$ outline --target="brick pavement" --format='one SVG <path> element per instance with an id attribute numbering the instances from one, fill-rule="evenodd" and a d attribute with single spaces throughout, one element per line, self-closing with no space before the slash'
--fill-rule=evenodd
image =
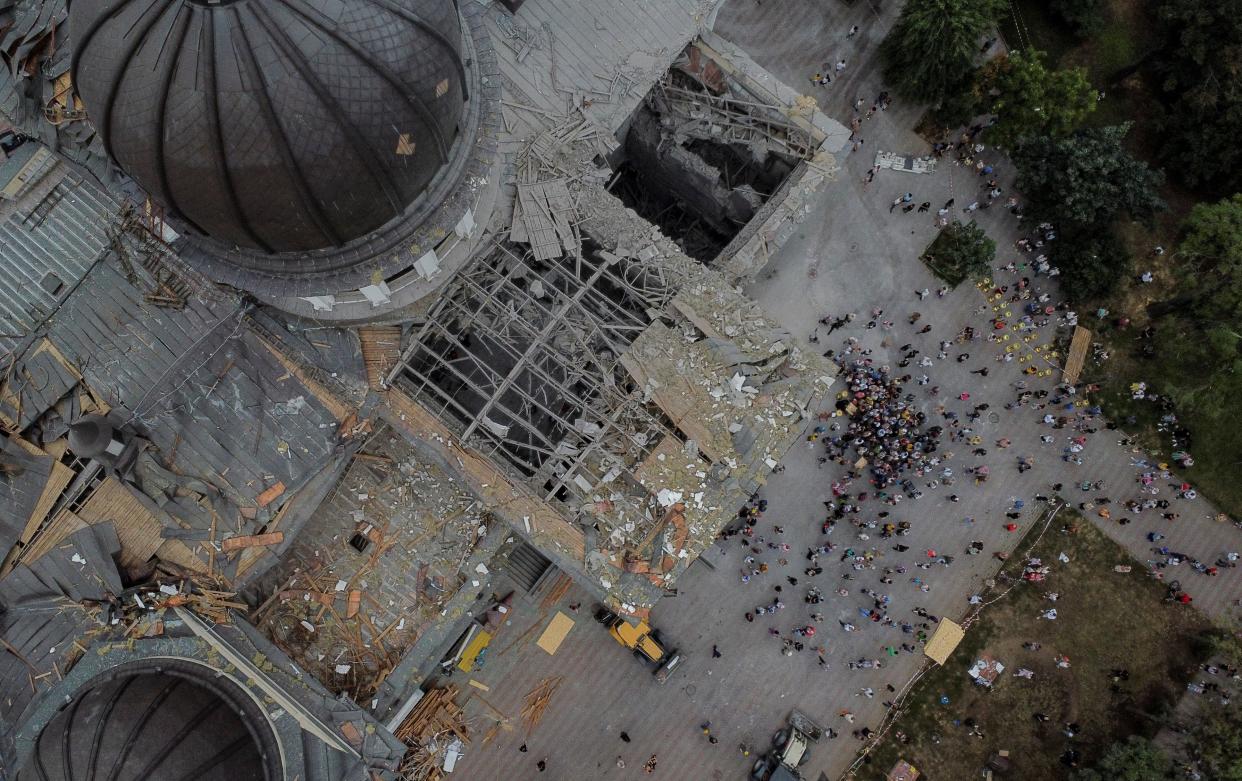
<path id="1" fill-rule="evenodd" d="M 516 716 L 523 694 L 547 674 L 565 675 L 565 685 L 533 736 L 503 730 L 488 747 L 474 747 L 461 766 L 465 778 L 576 779 L 644 777 L 640 765 L 653 751 L 661 758 L 654 778 L 687 779 L 743 778 L 748 765 L 735 748 L 740 740 L 761 746 L 794 706 L 844 734 L 815 748 L 804 776 L 838 778 L 859 748 L 837 711 L 845 707 L 858 715 L 854 726 L 879 722 L 886 682 L 900 687 L 921 665 L 919 656 L 902 654 L 879 671 L 849 671 L 848 659 L 882 656 L 882 646 L 902 638 L 897 630 L 872 626 L 852 634 L 840 631 L 834 621 L 853 619 L 867 599 L 856 594 L 857 586 L 879 587 L 877 572 L 856 583 L 840 580 L 845 571 L 835 560 L 816 581 L 827 595 L 844 583 L 853 593 L 821 605 L 831 668 L 821 671 L 809 651 L 786 658 L 765 630 L 772 625 L 786 631 L 807 621 L 807 608 L 795 594 L 784 612 L 747 624 L 741 614 L 769 598 L 791 573 L 805 586 L 803 552 L 821 538 L 818 527 L 836 468 L 816 465 L 817 451 L 797 447 L 764 492 L 771 502 L 761 533 L 772 538 L 771 523 L 785 525 L 791 563 L 745 585 L 740 582 L 741 546 L 720 546 L 707 553 L 718 569 L 694 565 L 680 583 L 680 596 L 657 605 L 652 621 L 690 654 L 685 667 L 664 688 L 588 619 L 577 626 L 555 658 L 530 648 L 495 685 L 489 701 Z M 949 164 L 930 177 L 884 170 L 868 189 L 860 181 L 877 149 L 924 154 L 928 147 L 911 132 L 922 108 L 898 103 L 862 128 L 867 152 L 845 158 L 840 179 L 823 192 L 820 204 L 749 292 L 795 333 L 806 335 L 819 316 L 882 307 L 896 323 L 897 344 L 912 340 L 923 353 L 979 317 L 971 314 L 985 301 L 979 291 L 965 285 L 943 299 L 917 300 L 913 292 L 938 285 L 917 258 L 935 233 L 929 215 L 888 215 L 887 203 L 907 189 L 938 206 L 950 196 L 968 204 L 978 178 Z M 901 580 L 884 589 L 894 597 L 892 616 L 908 616 L 915 605 L 956 618 L 966 613 L 967 599 L 996 568 L 990 556 L 962 556 L 968 541 L 982 539 L 988 552 L 1011 548 L 1019 537 L 1002 529 L 1011 498 L 1027 499 L 1024 529 L 1037 517 L 1030 497 L 1056 483 L 1103 479 L 1113 500 L 1128 498 L 1135 470 L 1113 431 L 1093 435 L 1080 468 L 1058 460 L 1061 444 L 1041 446 L 1040 411 L 1004 412 L 1020 364 L 993 364 L 991 345 L 975 346 L 967 363 L 944 361 L 927 370 L 945 398 L 922 401 L 929 413 L 937 402 L 962 408 L 956 394 L 969 390 L 972 404 L 987 401 L 998 418 L 982 418 L 974 427 L 987 443 L 1006 435 L 1014 446 L 988 454 L 994 477 L 978 489 L 959 480 L 960 504 L 948 502 L 943 489 L 901 506 L 894 519 L 911 521 L 910 552 L 900 557 L 879 540 L 857 542 L 846 524 L 833 533 L 836 542 L 881 548 L 883 565 L 916 562 L 915 554 L 929 547 L 957 557 L 952 567 L 916 571 L 932 588 L 928 594 Z M 820 102 L 834 118 L 847 123 L 855 95 L 873 97 L 881 87 L 874 61 L 866 61 L 897 11 L 897 3 L 876 18 L 869 4 L 733 0 L 720 11 L 714 28 L 788 83 L 800 87 L 822 62 L 847 57 L 846 77 L 823 89 Z M 1231 525 L 1208 522 L 1209 504 L 1202 500 L 1179 509 L 1184 517 L 1169 534 L 1169 544 L 1204 560 L 1242 546 L 1242 534 Z M 1184 568 L 1182 579 L 1202 609 L 1219 619 L 1242 594 L 1242 578 L 1234 569 L 1211 581 Z M 1161 525 L 1145 518 L 1128 526 L 1102 521 L 1103 530 L 1141 559 L 1147 558 L 1146 531 Z M 1002 210 L 979 212 L 979 221 L 999 243 L 1001 263 L 1013 259 L 1014 219 Z M 882 359 L 881 330 L 866 331 L 861 316 L 853 332 Z M 922 337 L 905 325 L 905 315 L 917 309 L 934 330 Z M 1013 466 L 1018 453 L 1035 454 L 1036 468 L 1020 476 Z M 721 743 L 709 745 L 696 726 L 709 718 Z M 952 464 L 958 474 L 974 461 L 960 444 Z M 855 22 L 864 28 L 852 44 L 843 43 L 845 32 Z M 864 685 L 877 691 L 875 700 L 853 696 Z M 1003 187 L 1012 187 L 1012 173 L 999 164 Z M 535 760 L 548 756 L 548 772 L 536 773 Z M 986 379 L 968 372 L 986 364 L 992 370 Z M 616 736 L 625 729 L 635 742 L 624 745 Z M 725 657 L 711 659 L 711 644 L 718 644 Z M 1079 492 L 1066 490 L 1067 499 L 1082 501 Z M 621 753 L 627 768 L 614 764 Z M 529 752 L 516 751 L 525 739 Z"/>

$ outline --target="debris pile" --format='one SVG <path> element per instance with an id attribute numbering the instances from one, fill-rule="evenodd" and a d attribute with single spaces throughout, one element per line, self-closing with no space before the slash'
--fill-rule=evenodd
<path id="1" fill-rule="evenodd" d="M 404 781 L 440 781 L 446 772 L 451 772 L 464 747 L 470 740 L 469 732 L 461 709 L 454 701 L 459 690 L 452 684 L 445 687 L 428 690 L 394 734 L 410 748 L 398 772 Z"/>
<path id="2" fill-rule="evenodd" d="M 526 727 L 528 737 L 540 722 L 549 703 L 556 690 L 563 680 L 561 676 L 554 676 L 543 679 L 537 686 L 527 693 L 521 715 Z"/>
<path id="3" fill-rule="evenodd" d="M 349 693 L 358 702 L 368 701 L 418 638 L 439 616 L 460 588 L 483 574 L 464 566 L 488 529 L 471 493 L 437 466 L 421 461 L 411 448 L 386 428 L 380 428 L 355 455 L 337 488 L 309 519 L 287 555 L 267 579 L 258 596 L 263 602 L 250 619 L 282 650 L 332 688 Z"/>

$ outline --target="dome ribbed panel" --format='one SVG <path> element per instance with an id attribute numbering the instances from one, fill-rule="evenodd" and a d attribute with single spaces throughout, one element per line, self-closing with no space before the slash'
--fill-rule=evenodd
<path id="1" fill-rule="evenodd" d="M 91 119 L 116 163 L 160 203 L 214 239 L 267 252 L 299 252 L 338 246 L 373 231 L 402 213 L 428 186 L 447 161 L 463 112 L 461 32 L 452 0 L 239 0 L 214 7 L 190 0 L 75 0 L 71 8 L 74 80 Z"/>

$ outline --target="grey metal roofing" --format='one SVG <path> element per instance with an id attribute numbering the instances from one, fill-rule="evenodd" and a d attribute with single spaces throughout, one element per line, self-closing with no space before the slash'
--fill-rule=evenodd
<path id="1" fill-rule="evenodd" d="M 77 655 L 74 643 L 86 644 L 85 635 L 90 628 L 101 625 L 76 602 L 86 599 L 100 599 L 106 590 L 118 595 L 123 588 L 112 557 L 119 551 L 120 545 L 113 524 L 103 523 L 76 531 L 34 562 L 20 564 L 0 581 L 0 636 L 11 652 L 0 654 L 0 681 L 6 682 L 4 697 L 0 697 L 0 754 L 11 755 L 14 734 L 28 706 L 57 682 L 70 665 L 69 659 Z"/>
<path id="2" fill-rule="evenodd" d="M 45 119 L 43 109 L 57 94 L 56 78 L 68 70 L 70 55 L 65 34 L 66 0 L 0 0 L 0 83 L 0 115 L 28 136 L 37 138 L 66 158 L 82 166 L 104 182 L 113 182 L 116 177 L 113 165 L 107 160 L 102 144 L 89 121 L 69 121 L 54 125 Z"/>
<path id="3" fill-rule="evenodd" d="M 9 376 L 9 388 L 15 398 L 11 403 L 8 398 L 0 399 L 0 410 L 17 422 L 17 430 L 22 433 L 36 420 L 63 398 L 78 384 L 78 378 L 50 353 L 45 351 L 33 355 L 21 361 L 19 369 Z"/>
<path id="4" fill-rule="evenodd" d="M 72 602 L 103 599 L 105 593 L 120 594 L 123 586 L 112 557 L 120 552 L 120 543 L 112 522 L 103 522 L 75 531 L 34 561 L 20 563 L 0 581 L 0 610 L 50 609 L 49 602 L 66 598 Z"/>
<path id="5" fill-rule="evenodd" d="M 19 146 L 9 154 L 6 159 L 0 162 L 0 184 L 4 183 L 17 173 L 26 162 L 35 155 L 40 145 L 31 143 Z"/>
<path id="6" fill-rule="evenodd" d="M 424 191 L 447 161 L 463 113 L 466 71 L 462 59 L 462 30 L 453 0 L 233 0 L 216 4 L 193 0 L 75 0 L 70 17 L 74 82 L 111 157 L 150 194 L 199 230 L 222 243 L 275 253 L 305 251 L 343 245 L 397 218 Z"/>
<path id="7" fill-rule="evenodd" d="M 96 261 L 107 242 L 107 229 L 119 211 L 119 205 L 113 197 L 63 164 L 56 168 L 41 182 L 16 202 L 0 202 L 0 354 L 11 350 L 51 312 Z M 54 273 L 63 286 L 59 293 L 53 293 L 40 284 L 48 273 Z M 30 141 L 21 148 L 36 145 Z"/>
<path id="8" fill-rule="evenodd" d="M 245 317 L 250 307 L 239 296 L 223 293 L 190 275 L 192 292 L 181 309 L 161 307 L 147 300 L 144 294 L 156 284 L 151 271 L 135 262 L 126 270 L 110 249 L 105 259 L 95 266 L 47 324 L 47 338 L 79 369 L 89 387 L 113 406 L 115 414 L 161 448 L 161 461 L 175 472 L 204 479 L 220 488 L 233 503 L 252 507 L 256 496 L 278 480 L 292 490 L 329 461 L 335 448 L 337 419 L 264 345 Z M 171 258 L 164 261 L 165 273 L 190 274 Z"/>
<path id="9" fill-rule="evenodd" d="M 0 456 L 4 461 L 18 465 L 22 471 L 16 473 L 0 474 L 0 550 L 7 552 L 16 543 L 37 503 L 50 474 L 52 460 L 50 456 L 31 455 L 0 433 Z"/>

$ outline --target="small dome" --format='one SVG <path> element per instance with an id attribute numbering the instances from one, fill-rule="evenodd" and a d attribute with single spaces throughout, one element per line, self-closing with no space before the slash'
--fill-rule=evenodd
<path id="1" fill-rule="evenodd" d="M 449 159 L 463 111 L 465 73 L 461 57 L 462 33 L 454 0 L 73 0 L 70 9 L 74 83 L 111 158 L 158 202 L 208 236 L 223 243 L 271 253 L 302 252 L 339 246 L 377 229 L 399 215 L 422 194 Z"/>
<path id="2" fill-rule="evenodd" d="M 159 667 L 145 661 L 126 666 L 92 680 L 40 731 L 33 755 L 16 775 L 17 781 L 112 779 L 116 781 L 190 781 L 278 781 L 281 775 L 278 744 L 262 711 L 232 684 L 214 677 L 209 670 L 174 660 L 161 660 Z"/>

